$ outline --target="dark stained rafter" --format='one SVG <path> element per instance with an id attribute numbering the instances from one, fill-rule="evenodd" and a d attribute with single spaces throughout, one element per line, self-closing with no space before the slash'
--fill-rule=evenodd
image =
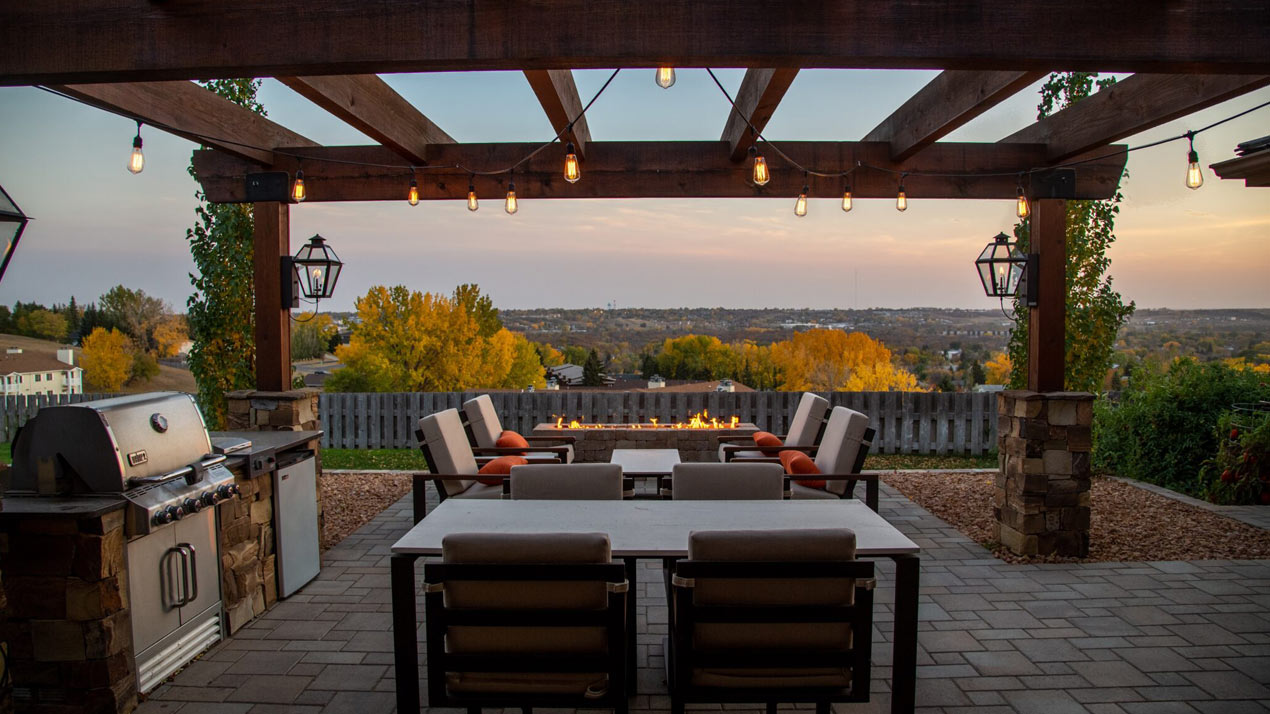
<path id="1" fill-rule="evenodd" d="M 938 75 L 864 137 L 863 141 L 885 141 L 890 143 L 892 158 L 898 161 L 908 158 L 1046 75 L 1045 71 L 979 71 L 949 70 Z"/>
<path id="2" fill-rule="evenodd" d="M 296 77 L 278 77 L 279 81 L 327 111 L 415 164 L 425 165 L 428 145 L 442 143 L 455 143 L 453 139 L 375 74 Z"/>
<path id="3" fill-rule="evenodd" d="M 720 141 L 676 142 L 593 142 L 582 181 L 570 185 L 562 178 L 559 152 L 542 152 L 515 170 L 516 191 L 524 198 L 751 197 L 793 197 L 801 187 L 805 177 L 776 156 L 769 157 L 773 180 L 761 190 L 747 184 L 748 168 L 730 161 L 728 144 Z M 867 165 L 852 175 L 852 190 L 858 198 L 894 198 L 900 177 L 883 169 L 911 171 L 903 181 L 912 202 L 930 198 L 1014 199 L 1018 184 L 1017 172 L 1042 165 L 1047 147 L 1033 144 L 936 143 L 905 164 L 892 163 L 886 143 L 836 142 L 782 142 L 781 148 L 795 160 L 828 171 L 848 170 L 860 162 Z M 401 200 L 410 175 L 409 165 L 383 146 L 302 148 L 279 155 L 273 170 L 292 172 L 302 167 L 308 191 L 307 202 Z M 428 199 L 463 199 L 466 195 L 471 171 L 503 170 L 539 146 L 525 143 L 435 145 L 431 151 L 432 168 L 417 175 Z M 211 150 L 195 152 L 195 170 L 210 201 L 236 202 L 245 200 L 244 175 L 258 169 L 240 160 Z M 1127 155 L 1122 152 L 1076 167 L 1078 197 L 1103 199 L 1114 195 Z M 486 198 L 502 198 L 509 175 L 482 176 L 473 177 L 478 194 Z M 841 198 L 842 179 L 810 177 L 812 197 Z M 995 173 L 991 176 L 932 176 L 920 172 L 951 174 Z"/>
<path id="4" fill-rule="evenodd" d="M 973 70 L 1059 70 L 1270 74 L 1270 17 L 1263 0 L 1171 0 L 1157 3 L 1054 0 L 821 0 L 778 4 L 765 0 L 545 0 L 538 2 L 457 1 L 368 3 L 363 0 L 330 0 L 298 6 L 291 0 L 186 0 L 158 3 L 147 0 L 46 0 L 0 3 L 0 85 L 437 71 L 639 67 L 935 68 Z M 1039 28 L 1020 41 L 1020 28 Z"/>
<path id="5" fill-rule="evenodd" d="M 80 85 L 57 85 L 49 88 L 100 108 L 138 118 L 184 138 L 212 147 L 256 164 L 267 166 L 274 162 L 273 148 L 280 146 L 318 146 L 313 141 L 231 102 L 192 82 L 184 81 Z"/>
<path id="6" fill-rule="evenodd" d="M 1127 78 L 1089 97 L 1002 139 L 1002 143 L 1042 143 L 1049 146 L 1048 159 L 1053 162 L 1064 161 L 1070 158 L 1270 84 L 1270 76 L 1240 75 L 1162 75 L 1138 74 Z"/>
<path id="7" fill-rule="evenodd" d="M 749 148 L 758 138 L 755 132 L 762 132 L 788 89 L 798 74 L 798 68 L 749 68 L 746 73 L 734 100 L 736 108 L 729 107 L 728 116 L 721 139 L 729 143 L 731 160 L 735 162 L 743 160 Z"/>
<path id="8" fill-rule="evenodd" d="M 582 111 L 583 107 L 572 71 L 568 69 L 553 69 L 551 70 L 525 70 L 524 74 L 555 131 L 562 132 L 561 141 L 565 143 L 573 143 L 578 157 L 585 158 L 586 145 L 591 141 L 588 125 Z"/>
<path id="9" fill-rule="evenodd" d="M 1220 179 L 1243 179 L 1246 187 L 1270 187 L 1270 150 L 1263 150 L 1258 152 L 1213 164 L 1209 166 Z"/>

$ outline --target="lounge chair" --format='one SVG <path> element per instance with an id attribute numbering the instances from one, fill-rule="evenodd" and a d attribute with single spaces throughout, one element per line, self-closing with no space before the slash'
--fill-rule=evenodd
<path id="1" fill-rule="evenodd" d="M 765 703 L 770 714 L 780 702 L 815 703 L 817 714 L 829 714 L 833 702 L 865 702 L 869 701 L 874 563 L 855 560 L 855 533 L 845 529 L 827 530 L 723 531 L 691 533 L 688 559 L 675 562 L 668 586 L 670 620 L 666 659 L 672 714 L 683 714 L 686 703 Z"/>
<path id="2" fill-rule="evenodd" d="M 816 471 L 811 474 L 792 473 L 791 497 L 795 499 L 816 498 L 826 499 L 839 498 L 852 498 L 856 481 L 866 481 L 866 501 L 874 511 L 878 509 L 877 476 L 864 476 L 860 472 L 875 434 L 866 415 L 843 407 L 835 407 L 831 412 L 813 462 Z M 823 485 L 811 486 L 799 481 L 824 481 Z"/>
<path id="3" fill-rule="evenodd" d="M 675 465 L 670 479 L 669 492 L 663 487 L 663 495 L 676 500 L 778 500 L 789 496 L 789 481 L 779 464 L 763 463 L 681 463 Z"/>
<path id="4" fill-rule="evenodd" d="M 804 392 L 790 422 L 788 434 L 775 436 L 782 444 L 761 450 L 756 450 L 756 444 L 752 436 L 735 437 L 718 437 L 718 460 L 723 463 L 736 458 L 761 458 L 766 456 L 775 457 L 779 449 L 791 449 L 811 452 L 818 443 L 826 414 L 829 410 L 829 401 L 811 392 Z"/>
<path id="5" fill-rule="evenodd" d="M 627 712 L 628 587 L 623 564 L 611 563 L 609 536 L 597 533 L 489 534 L 488 532 L 447 535 L 442 542 L 443 562 L 424 567 L 429 707 L 466 707 L 469 714 L 478 713 L 482 707 L 517 708 L 528 714 L 532 707 L 587 708 L 611 707 L 620 714 Z"/>
<path id="6" fill-rule="evenodd" d="M 513 431 L 505 430 L 489 395 L 483 394 L 464 402 L 462 406 L 474 453 L 478 455 L 521 455 L 532 460 L 554 458 L 563 463 L 572 463 L 574 459 L 573 445 L 576 439 L 571 436 L 523 436 Z M 499 447 L 498 442 L 512 434 L 524 440 L 528 447 L 512 445 Z"/>

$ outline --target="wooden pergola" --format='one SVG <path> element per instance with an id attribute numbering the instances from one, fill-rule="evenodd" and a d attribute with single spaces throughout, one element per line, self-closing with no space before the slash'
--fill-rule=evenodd
<path id="1" fill-rule="evenodd" d="M 542 152 L 515 172 L 520 196 L 528 198 L 739 197 L 795 195 L 805 179 L 772 156 L 773 180 L 761 189 L 746 182 L 746 152 L 802 68 L 940 68 L 942 72 L 859 141 L 781 142 L 789 157 L 825 172 L 844 171 L 861 163 L 907 174 L 907 190 L 923 198 L 1013 199 L 1020 183 L 1011 173 L 1076 161 L 1074 183 L 1056 189 L 1052 182 L 1028 182 L 1032 201 L 1031 236 L 1040 264 L 1040 304 L 1030 310 L 1030 387 L 1037 391 L 1061 391 L 1064 354 L 1064 199 L 1106 199 L 1114 194 L 1127 157 L 1111 142 L 1270 84 L 1270 14 L 1260 0 L 1221 3 L 1181 0 L 1155 5 L 1029 0 L 770 3 L 756 0 L 671 1 L 549 0 L 527 4 L 486 1 L 369 3 L 359 0 L 297 4 L 282 0 L 55 0 L 0 6 L 0 85 L 42 85 L 206 145 L 195 154 L 195 169 L 209 201 L 246 202 L 245 175 L 263 171 L 304 171 L 310 202 L 401 200 L 405 178 L 418 166 L 425 201 L 465 197 L 471 174 L 438 166 L 507 166 L 535 148 L 528 144 L 460 144 L 388 86 L 376 73 L 490 70 L 522 70 L 552 125 L 585 161 L 586 180 L 572 185 L 561 179 L 557 152 Z M 652 67 L 748 67 L 718 142 L 606 142 L 592 139 L 571 69 Z M 255 204 L 257 388 L 276 391 L 290 386 L 289 319 L 280 299 L 280 259 L 290 253 L 287 203 Z M 940 142 L 940 138 L 1054 70 L 1137 72 L 1111 89 L 992 143 Z M 198 87 L 191 79 L 272 76 L 380 143 L 367 146 L 323 146 Z M 852 175 L 852 190 L 858 198 L 894 197 L 896 178 L 884 170 Z M 810 197 L 840 197 L 843 181 L 811 177 Z M 478 191 L 505 191 L 505 176 L 476 177 Z"/>

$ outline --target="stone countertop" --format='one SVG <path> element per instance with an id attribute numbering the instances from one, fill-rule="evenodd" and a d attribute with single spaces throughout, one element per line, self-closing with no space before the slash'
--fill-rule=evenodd
<path id="1" fill-rule="evenodd" d="M 117 494 L 54 496 L 39 496 L 31 493 L 11 491 L 3 495 L 3 502 L 0 519 L 6 519 L 30 517 L 52 517 L 91 518 L 100 517 L 114 511 L 123 509 L 127 502 Z"/>
<path id="2" fill-rule="evenodd" d="M 252 469 L 251 464 L 258 459 L 270 462 L 274 461 L 276 454 L 292 449 L 321 438 L 324 432 L 320 430 L 278 431 L 257 431 L 242 430 L 209 432 L 212 437 L 225 437 L 246 439 L 252 442 L 251 447 L 227 455 L 226 466 L 232 470 L 239 471 L 248 478 L 256 478 L 272 471 L 271 464 L 259 464 Z"/>

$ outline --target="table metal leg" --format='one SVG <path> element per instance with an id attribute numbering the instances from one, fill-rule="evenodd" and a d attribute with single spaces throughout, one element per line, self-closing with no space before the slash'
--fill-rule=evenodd
<path id="1" fill-rule="evenodd" d="M 915 707 L 916 658 L 918 634 L 918 603 L 920 572 L 920 557 L 915 554 L 905 554 L 892 557 L 896 564 L 896 576 L 894 613 L 892 695 L 891 708 L 892 714 L 911 714 Z"/>
<path id="2" fill-rule="evenodd" d="M 627 662 L 627 696 L 632 696 L 636 693 L 637 633 L 636 605 L 638 601 L 637 590 L 637 558 L 623 558 L 625 566 L 628 584 L 627 609 L 626 615 L 628 635 Z"/>
<path id="3" fill-rule="evenodd" d="M 391 592 L 395 672 L 397 693 L 397 711 L 401 714 L 412 714 L 420 711 L 420 697 L 418 668 L 416 602 L 416 593 L 414 573 L 414 565 L 417 555 L 393 554 L 390 559 L 391 575 L 390 586 Z"/>

